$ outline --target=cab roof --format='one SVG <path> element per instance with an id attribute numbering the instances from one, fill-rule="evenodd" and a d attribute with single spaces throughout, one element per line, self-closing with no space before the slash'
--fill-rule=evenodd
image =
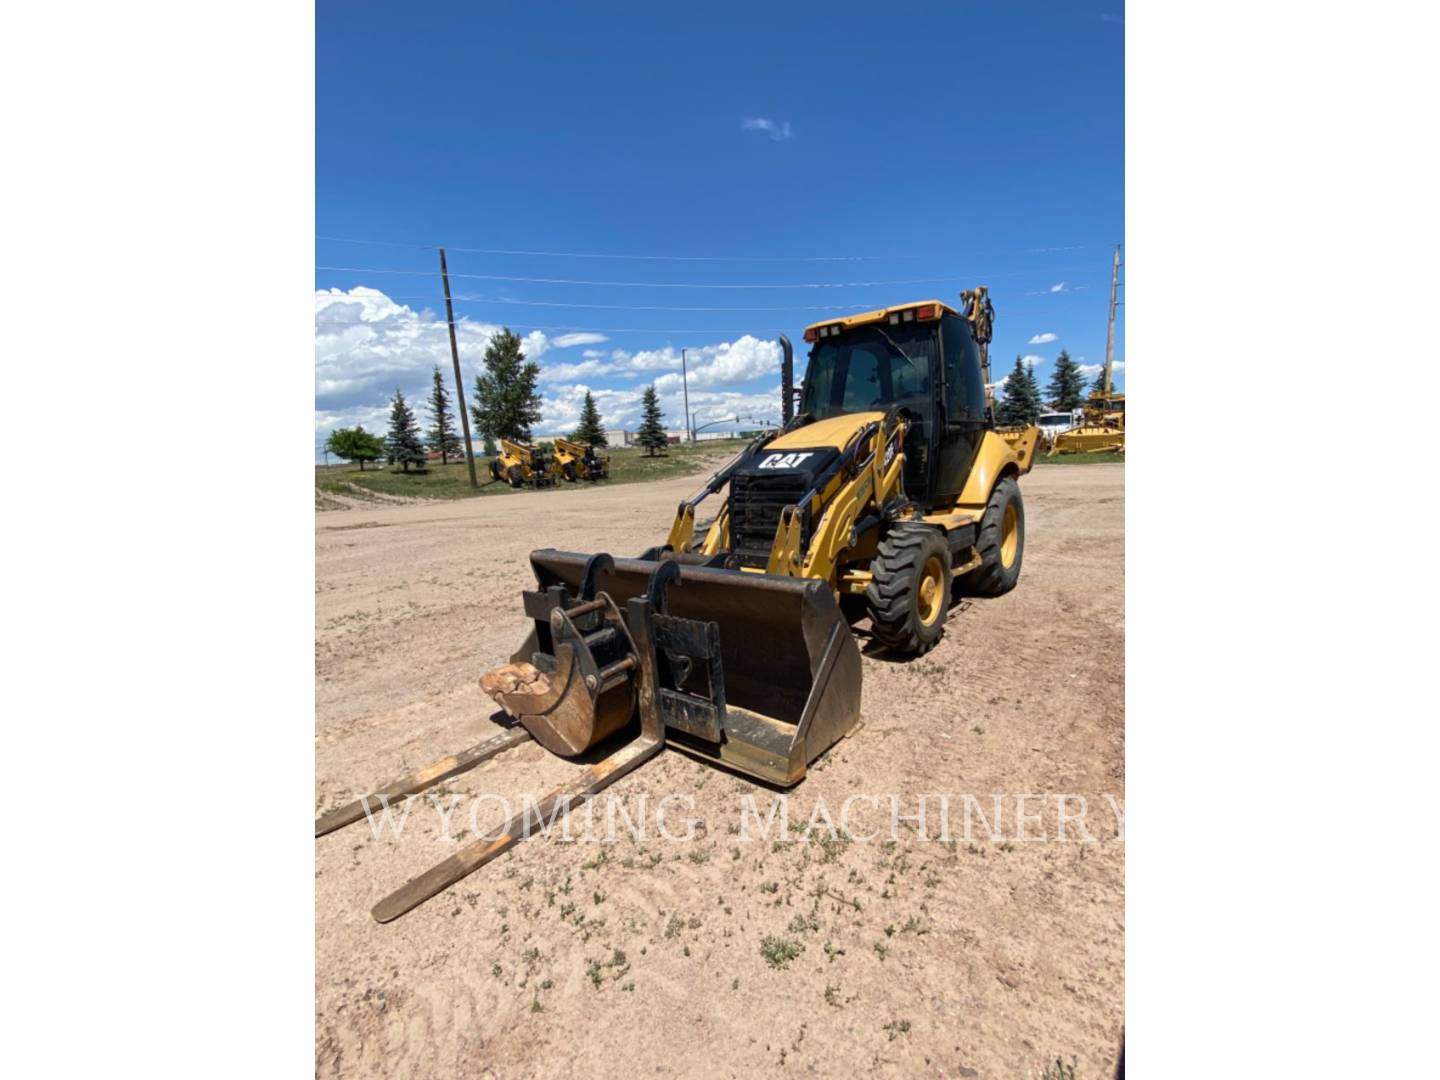
<path id="1" fill-rule="evenodd" d="M 953 307 L 937 299 L 922 299 L 837 318 L 829 318 L 818 321 L 806 327 L 806 331 L 815 330 L 823 326 L 840 325 L 849 328 L 870 323 L 885 321 L 890 315 L 926 305 L 938 305 L 946 313 L 957 316 L 961 314 Z"/>

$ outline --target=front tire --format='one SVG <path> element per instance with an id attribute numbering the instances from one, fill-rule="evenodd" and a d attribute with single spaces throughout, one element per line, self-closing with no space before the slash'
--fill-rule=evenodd
<path id="1" fill-rule="evenodd" d="M 987 597 L 999 596 L 1013 589 L 1018 580 L 1023 562 L 1025 531 L 1024 509 L 1017 478 L 1008 476 L 996 484 L 982 518 L 976 541 L 976 547 L 982 559 L 981 565 L 960 579 L 960 590 L 969 595 Z"/>
<path id="2" fill-rule="evenodd" d="M 892 528 L 880 542 L 878 554 L 871 564 L 872 579 L 866 594 L 873 638 L 883 646 L 898 653 L 920 655 L 932 649 L 943 634 L 952 584 L 950 551 L 944 535 L 936 528 L 903 524 Z"/>
<path id="3" fill-rule="evenodd" d="M 524 486 L 524 477 L 522 468 L 518 465 L 511 465 L 507 472 L 508 483 L 514 488 L 518 488 Z"/>

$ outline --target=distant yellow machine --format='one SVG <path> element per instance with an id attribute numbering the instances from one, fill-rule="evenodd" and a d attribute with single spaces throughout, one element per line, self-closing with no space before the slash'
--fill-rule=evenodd
<path id="1" fill-rule="evenodd" d="M 490 461 L 490 471 L 493 479 L 506 481 L 513 487 L 533 486 L 538 488 L 555 483 L 550 461 L 540 448 L 501 438 L 499 455 Z"/>
<path id="2" fill-rule="evenodd" d="M 562 478 L 570 483 L 580 479 L 596 481 L 608 478 L 610 457 L 597 454 L 594 446 L 557 437 L 553 440 L 555 449 L 551 467 L 552 478 Z"/>
<path id="3" fill-rule="evenodd" d="M 1056 435 L 1047 455 L 1099 452 L 1124 453 L 1125 433 L 1124 394 L 1098 392 L 1091 395 L 1085 407 L 1083 419 L 1079 425 Z"/>

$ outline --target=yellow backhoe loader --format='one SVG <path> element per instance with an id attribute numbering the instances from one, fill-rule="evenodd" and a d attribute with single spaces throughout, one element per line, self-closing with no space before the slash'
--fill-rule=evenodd
<path id="1" fill-rule="evenodd" d="M 572 482 L 582 479 L 596 481 L 608 478 L 610 457 L 598 455 L 594 446 L 557 437 L 553 440 L 555 451 L 552 460 L 552 476 Z"/>
<path id="2" fill-rule="evenodd" d="M 1092 393 L 1085 406 L 1082 420 L 1078 425 L 1055 436 L 1047 455 L 1093 452 L 1124 452 L 1125 434 L 1124 393 Z"/>
<path id="3" fill-rule="evenodd" d="M 319 819 L 317 837 L 532 738 L 557 755 L 595 761 L 537 805 L 547 817 L 600 791 L 667 746 L 782 788 L 799 782 L 815 759 L 856 727 L 860 715 L 861 653 L 851 626 L 868 619 L 871 646 L 906 656 L 926 653 L 941 639 L 951 605 L 962 595 L 994 597 L 1014 588 L 1022 568 L 1025 518 L 1018 481 L 1032 466 L 1040 430 L 1032 427 L 1005 437 L 997 433 L 986 391 L 992 310 L 983 288 L 962 294 L 963 312 L 937 300 L 912 302 L 818 323 L 804 331 L 811 350 L 801 392 L 794 389 L 792 347 L 782 335 L 782 428 L 761 435 L 678 506 L 665 541 L 634 558 L 541 549 L 529 556 L 537 587 L 521 596 L 532 627 L 508 663 L 484 675 L 480 685 L 501 705 L 513 725 L 482 743 Z M 494 837 L 477 841 L 377 904 L 374 917 L 389 922 L 492 859 L 528 834 L 531 816 L 510 819 Z M 697 524 L 697 510 L 712 496 L 719 501 L 707 524 Z"/>
<path id="4" fill-rule="evenodd" d="M 505 481 L 513 487 L 533 486 L 540 487 L 552 485 L 555 481 L 551 461 L 542 449 L 502 438 L 500 442 L 500 452 L 489 464 L 492 479 Z"/>

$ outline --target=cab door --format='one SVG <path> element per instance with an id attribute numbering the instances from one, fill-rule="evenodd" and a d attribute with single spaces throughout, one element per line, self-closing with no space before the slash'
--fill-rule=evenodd
<path id="1" fill-rule="evenodd" d="M 987 426 L 985 389 L 978 348 L 964 319 L 947 313 L 942 319 L 940 329 L 943 383 L 941 415 L 937 417 L 937 447 L 930 505 L 935 506 L 952 503 L 963 489 Z"/>

